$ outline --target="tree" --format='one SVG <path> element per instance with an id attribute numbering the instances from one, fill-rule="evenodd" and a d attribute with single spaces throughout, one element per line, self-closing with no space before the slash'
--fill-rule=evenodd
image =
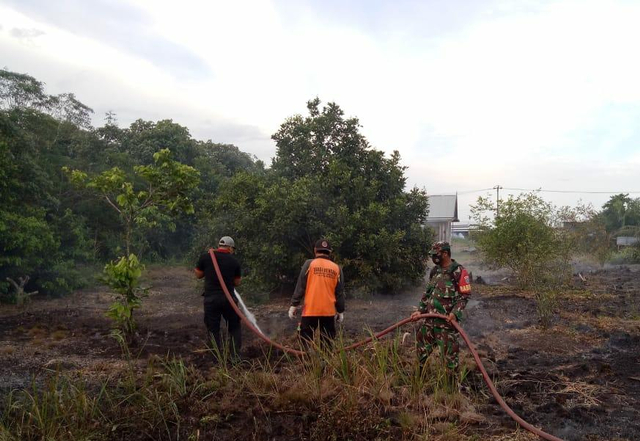
<path id="1" fill-rule="evenodd" d="M 601 215 L 608 232 L 615 232 L 627 226 L 640 226 L 640 199 L 632 199 L 626 194 L 619 194 L 613 196 L 603 205 Z"/>
<path id="2" fill-rule="evenodd" d="M 131 246 L 132 236 L 135 228 L 155 226 L 162 215 L 161 208 L 172 215 L 181 212 L 192 214 L 194 210 L 189 194 L 197 185 L 199 181 L 197 170 L 191 167 L 172 160 L 170 150 L 164 149 L 154 154 L 155 165 L 133 167 L 136 173 L 144 183 L 144 189 L 135 190 L 135 182 L 127 180 L 125 172 L 116 167 L 90 179 L 86 173 L 76 170 L 65 169 L 69 174 L 72 181 L 78 184 L 86 184 L 87 188 L 95 190 L 120 217 L 124 228 L 124 240 L 127 255 L 131 254 Z"/>
<path id="3" fill-rule="evenodd" d="M 45 109 L 49 98 L 44 91 L 44 84 L 29 75 L 8 71 L 4 69 L 0 69 L 0 109 L 8 110 L 18 108 Z"/>
<path id="4" fill-rule="evenodd" d="M 93 110 L 76 99 L 74 93 L 66 93 L 55 96 L 47 95 L 44 90 L 44 84 L 31 76 L 0 69 L 0 109 L 29 109 L 47 113 L 60 122 L 68 122 L 80 127 L 91 128 L 90 117 Z"/>
<path id="5" fill-rule="evenodd" d="M 185 164 L 192 165 L 197 152 L 195 145 L 195 141 L 192 139 L 188 129 L 170 120 L 163 120 L 155 122 L 138 119 L 131 124 L 124 134 L 121 149 L 132 157 L 137 164 L 149 164 L 153 163 L 153 155 L 159 151 L 170 147 L 177 161 Z"/>
<path id="6" fill-rule="evenodd" d="M 573 254 L 585 256 L 603 265 L 612 253 L 614 240 L 612 234 L 607 231 L 604 217 L 589 204 L 580 204 L 574 208 L 570 207 L 563 207 L 559 210 L 558 215 L 563 227 L 562 231 L 570 250 Z"/>
<path id="7" fill-rule="evenodd" d="M 599 222 L 604 225 L 607 233 L 611 238 L 611 248 L 613 248 L 614 238 L 621 236 L 627 236 L 640 238 L 640 198 L 630 198 L 628 194 L 618 194 L 613 196 L 603 205 L 602 210 L 598 215 Z M 640 241 L 622 254 L 631 262 L 636 262 L 640 261 Z"/>
<path id="8" fill-rule="evenodd" d="M 493 218 L 485 214 L 494 211 L 493 205 L 489 199 L 480 197 L 475 206 L 471 207 L 472 217 L 479 226 L 479 231 L 476 235 L 477 245 L 488 263 L 498 267 L 505 267 L 512 270 L 520 287 L 534 290 L 539 320 L 544 328 L 548 327 L 555 309 L 558 295 L 571 276 L 569 260 L 571 253 L 571 243 L 568 237 L 560 227 L 559 214 L 555 207 L 535 193 L 526 193 L 515 197 L 511 196 L 500 204 L 500 215 Z"/>
<path id="9" fill-rule="evenodd" d="M 193 214 L 194 210 L 189 194 L 199 183 L 198 172 L 193 168 L 173 160 L 171 153 L 167 148 L 153 154 L 155 165 L 134 167 L 136 174 L 144 184 L 144 188 L 137 188 L 133 180 L 127 180 L 126 174 L 118 168 L 114 168 L 90 179 L 86 173 L 76 170 L 65 169 L 73 182 L 97 192 L 113 210 L 117 212 L 123 224 L 126 254 L 115 261 L 107 264 L 104 271 L 106 283 L 121 297 L 110 307 L 109 316 L 115 320 L 121 331 L 131 336 L 135 328 L 133 311 L 140 306 L 140 295 L 142 291 L 139 287 L 139 279 L 144 268 L 136 256 L 131 251 L 132 236 L 136 228 L 151 228 L 167 215 L 182 212 Z"/>
<path id="10" fill-rule="evenodd" d="M 29 280 L 25 290 L 48 295 L 62 295 L 82 283 L 81 272 L 75 268 L 82 264 L 82 274 L 88 275 L 92 263 L 110 261 L 124 254 L 123 247 L 142 260 L 182 257 L 191 246 L 191 241 L 198 227 L 179 198 L 174 209 L 156 203 L 159 198 L 176 196 L 174 181 L 164 182 L 162 177 L 184 169 L 168 170 L 173 162 L 163 160 L 157 165 L 153 156 L 169 147 L 178 162 L 186 166 L 195 166 L 202 178 L 198 187 L 181 195 L 202 209 L 210 210 L 220 184 L 240 171 L 264 174 L 264 164 L 232 145 L 192 140 L 187 128 L 168 120 L 155 122 L 139 120 L 124 128 L 118 127 L 115 113 L 108 112 L 104 127 L 92 128 L 90 122 L 92 111 L 71 93 L 48 95 L 43 83 L 26 74 L 0 70 L 0 294 L 5 294 L 14 288 L 5 278 Z M 93 184 L 79 193 L 62 171 L 65 166 L 69 170 L 82 170 Z M 197 219 L 208 222 L 210 218 L 202 213 Z M 107 197 L 114 205 L 105 211 Z M 193 169 L 187 175 L 174 177 L 189 180 Z M 152 175 L 162 168 L 160 175 Z"/>
<path id="11" fill-rule="evenodd" d="M 371 148 L 366 138 L 360 133 L 358 119 L 344 117 L 343 111 L 333 102 L 320 109 L 319 99 L 308 101 L 308 117 L 297 115 L 287 119 L 273 136 L 278 150 L 271 169 L 263 175 L 252 173 L 240 173 L 221 184 L 208 235 L 233 234 L 240 238 L 239 255 L 251 272 L 251 278 L 269 289 L 293 283 L 304 260 L 312 255 L 313 242 L 323 236 L 334 243 L 336 260 L 344 267 L 345 279 L 351 288 L 369 292 L 393 292 L 423 280 L 426 264 L 426 255 L 431 239 L 431 231 L 422 227 L 426 220 L 428 201 L 425 191 L 415 188 L 407 193 L 404 189 L 406 180 L 399 153 L 395 152 L 388 159 L 383 152 Z"/>
<path id="12" fill-rule="evenodd" d="M 60 177 L 60 166 L 69 163 L 74 144 L 81 138 L 80 129 L 70 122 L 57 118 L 51 110 L 53 98 L 44 92 L 43 84 L 27 75 L 0 70 L 0 251 L 0 293 L 7 292 L 10 288 L 7 278 L 29 280 L 29 289 L 45 294 L 63 294 L 78 285 L 78 278 L 70 259 L 80 256 L 86 257 L 87 232 L 83 225 L 83 220 L 68 210 L 64 196 L 66 185 Z M 59 108 L 64 109 L 67 103 L 59 102 Z M 90 110 L 77 101 L 74 105 Z M 64 247 L 73 244 L 72 248 Z"/>
<path id="13" fill-rule="evenodd" d="M 488 263 L 497 267 L 506 267 L 513 271 L 521 287 L 531 287 L 544 278 L 554 273 L 564 275 L 566 274 L 570 251 L 563 234 L 559 228 L 557 213 L 553 206 L 534 193 L 526 193 L 515 197 L 511 196 L 505 201 L 501 201 L 499 217 L 487 217 L 485 213 L 493 211 L 493 204 L 486 198 L 480 197 L 475 205 L 471 207 L 472 219 L 480 226 L 476 238 L 478 247 Z"/>

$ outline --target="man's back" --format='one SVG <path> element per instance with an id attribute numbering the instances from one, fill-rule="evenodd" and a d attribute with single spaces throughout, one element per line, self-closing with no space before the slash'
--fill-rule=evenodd
<path id="1" fill-rule="evenodd" d="M 218 249 L 214 251 L 217 262 L 225 284 L 230 293 L 233 295 L 234 289 L 234 279 L 241 277 L 241 268 L 239 262 L 226 250 L 222 249 Z M 209 253 L 205 253 L 200 258 L 196 268 L 204 272 L 205 286 L 205 296 L 217 295 L 224 294 L 219 281 Z"/>
<path id="2" fill-rule="evenodd" d="M 305 298 L 305 305 L 303 315 L 308 316 L 331 316 L 336 314 L 336 297 L 335 293 L 336 287 L 340 281 L 340 269 L 337 264 L 326 258 L 316 258 L 311 261 L 307 275 L 307 282 Z"/>
<path id="3" fill-rule="evenodd" d="M 321 256 L 306 261 L 303 265 L 295 291 L 292 300 L 292 304 L 298 306 L 304 296 L 304 303 L 303 316 L 332 316 L 344 310 L 343 282 L 340 267 L 328 257 Z"/>

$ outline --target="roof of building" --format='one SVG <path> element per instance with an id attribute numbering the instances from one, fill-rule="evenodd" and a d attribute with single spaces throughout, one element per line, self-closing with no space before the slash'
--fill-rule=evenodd
<path id="1" fill-rule="evenodd" d="M 446 221 L 459 222 L 458 215 L 458 206 L 457 195 L 429 195 L 429 211 L 427 219 L 427 222 L 442 221 Z"/>

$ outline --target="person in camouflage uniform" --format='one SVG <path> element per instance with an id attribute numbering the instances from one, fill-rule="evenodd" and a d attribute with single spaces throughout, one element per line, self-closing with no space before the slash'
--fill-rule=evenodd
<path id="1" fill-rule="evenodd" d="M 448 320 L 440 319 L 425 319 L 417 332 L 416 339 L 418 352 L 421 365 L 424 365 L 435 347 L 439 347 L 442 356 L 451 370 L 457 370 L 459 349 L 458 334 L 450 322 L 454 320 L 460 321 L 462 317 L 462 311 L 466 306 L 471 290 L 469 276 L 464 267 L 451 258 L 451 250 L 449 242 L 436 242 L 432 247 L 429 254 L 435 266 L 431 271 L 425 293 L 419 303 L 419 309 L 411 315 L 415 320 L 422 313 L 436 313 L 448 316 Z"/>

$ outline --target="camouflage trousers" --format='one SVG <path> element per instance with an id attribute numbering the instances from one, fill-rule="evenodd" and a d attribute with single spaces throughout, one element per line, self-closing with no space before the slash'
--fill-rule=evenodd
<path id="1" fill-rule="evenodd" d="M 458 339 L 458 332 L 445 321 L 440 319 L 429 319 L 424 321 L 423 325 L 418 329 L 416 337 L 416 342 L 420 364 L 424 366 L 428 358 L 436 347 L 439 348 L 442 357 L 449 369 L 456 370 L 459 364 L 459 351 L 460 347 Z"/>

